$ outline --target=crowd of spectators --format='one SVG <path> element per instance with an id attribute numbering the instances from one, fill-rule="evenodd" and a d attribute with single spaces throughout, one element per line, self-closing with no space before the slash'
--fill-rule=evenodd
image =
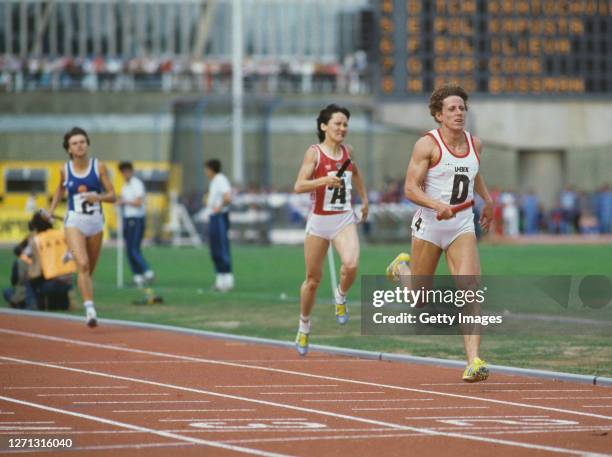
<path id="1" fill-rule="evenodd" d="M 608 185 L 604 185 L 593 192 L 588 192 L 568 186 L 561 191 L 555 204 L 551 209 L 546 209 L 538 195 L 531 189 L 521 194 L 510 190 L 491 189 L 491 193 L 494 200 L 494 221 L 491 229 L 494 234 L 506 236 L 545 234 L 612 234 L 612 188 Z M 411 204 L 405 198 L 403 192 L 403 180 L 387 179 L 387 185 L 379 192 L 374 192 L 370 197 L 371 203 L 398 203 Z M 476 212 L 480 211 L 483 203 L 477 198 Z"/>
<path id="2" fill-rule="evenodd" d="M 71 57 L 20 58 L 9 56 L 0 56 L 0 91 L 17 92 L 39 90 L 51 90 L 119 91 L 152 90 L 167 92 L 195 92 L 221 94 L 231 92 L 232 71 L 231 60 L 193 59 L 180 57 L 166 58 L 135 58 L 125 59 L 110 57 L 77 58 Z M 321 62 L 297 58 L 285 59 L 246 59 L 243 66 L 245 89 L 247 93 L 267 94 L 288 93 L 342 93 L 357 94 L 368 93 L 370 89 L 366 53 L 361 50 L 346 56 L 342 62 Z"/>

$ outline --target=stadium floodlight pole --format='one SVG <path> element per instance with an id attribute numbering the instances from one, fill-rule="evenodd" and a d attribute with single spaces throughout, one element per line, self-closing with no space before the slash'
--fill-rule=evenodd
<path id="1" fill-rule="evenodd" d="M 243 133 L 243 51 L 243 0 L 233 0 L 232 23 L 232 101 L 233 109 L 232 130 L 233 160 L 233 180 L 236 185 L 242 185 L 244 182 L 244 156 Z"/>

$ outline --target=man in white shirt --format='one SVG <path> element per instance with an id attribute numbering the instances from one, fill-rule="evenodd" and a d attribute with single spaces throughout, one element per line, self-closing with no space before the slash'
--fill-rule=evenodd
<path id="1" fill-rule="evenodd" d="M 146 283 L 151 283 L 154 278 L 154 273 L 149 267 L 141 251 L 141 245 L 145 230 L 146 204 L 146 191 L 143 183 L 138 177 L 134 175 L 134 169 L 131 162 L 121 162 L 118 168 L 123 177 L 125 182 L 121 190 L 121 193 L 117 203 L 122 206 L 123 228 L 123 232 L 129 264 L 133 274 L 133 281 L 136 286 L 141 287 Z"/>
<path id="2" fill-rule="evenodd" d="M 216 272 L 215 289 L 224 292 L 231 290 L 234 286 L 234 277 L 232 273 L 230 247 L 228 234 L 229 228 L 229 206 L 231 202 L 231 186 L 227 177 L 221 173 L 221 164 L 219 160 L 213 159 L 205 162 L 205 171 L 210 183 L 206 200 L 206 209 L 209 214 L 209 237 L 210 251 Z"/>

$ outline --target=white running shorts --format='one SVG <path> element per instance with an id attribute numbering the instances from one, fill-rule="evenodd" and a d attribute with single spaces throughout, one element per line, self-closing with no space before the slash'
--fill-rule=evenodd
<path id="1" fill-rule="evenodd" d="M 306 234 L 317 236 L 332 241 L 343 228 L 350 224 L 355 224 L 359 222 L 359 219 L 353 210 L 331 215 L 320 215 L 312 213 L 309 215 L 306 227 Z"/>
<path id="2" fill-rule="evenodd" d="M 64 228 L 74 227 L 78 229 L 84 236 L 89 237 L 95 235 L 103 230 L 104 220 L 102 213 L 96 212 L 90 215 L 77 213 L 73 211 L 68 211 L 64 221 Z"/>
<path id="3" fill-rule="evenodd" d="M 474 215 L 472 210 L 460 212 L 452 219 L 438 221 L 436 218 L 436 213 L 419 210 L 414 216 L 411 225 L 413 237 L 427 241 L 437 246 L 446 251 L 453 241 L 461 235 L 467 233 L 475 233 L 474 220 Z"/>

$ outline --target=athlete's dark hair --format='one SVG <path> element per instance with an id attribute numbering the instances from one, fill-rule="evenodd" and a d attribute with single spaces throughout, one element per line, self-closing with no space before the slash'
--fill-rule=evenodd
<path id="1" fill-rule="evenodd" d="M 430 114 L 437 123 L 436 115 L 442 112 L 443 106 L 443 100 L 450 96 L 459 96 L 464 100 L 466 112 L 468 109 L 467 100 L 468 102 L 468 93 L 460 86 L 453 83 L 447 83 L 436 89 L 431 95 L 429 104 Z"/>
<path id="2" fill-rule="evenodd" d="M 335 104 L 331 104 L 321 110 L 317 119 L 317 134 L 320 142 L 323 142 L 325 139 L 325 132 L 321 128 L 321 124 L 328 124 L 334 113 L 339 112 L 343 113 L 350 120 L 350 113 L 348 109 L 344 107 Z"/>
<path id="3" fill-rule="evenodd" d="M 129 161 L 123 161 L 119 163 L 118 168 L 121 171 L 130 170 L 128 171 L 133 171 L 133 164 Z"/>
<path id="4" fill-rule="evenodd" d="M 85 136 L 88 145 L 90 145 L 91 144 L 88 135 L 84 129 L 77 127 L 73 127 L 72 129 L 65 133 L 63 140 L 63 147 L 68 153 L 69 145 L 69 141 L 72 136 L 81 135 Z"/>
<path id="5" fill-rule="evenodd" d="M 205 163 L 205 167 L 210 169 L 211 170 L 216 174 L 220 172 L 221 170 L 221 162 L 217 159 L 212 159 L 206 162 Z"/>

